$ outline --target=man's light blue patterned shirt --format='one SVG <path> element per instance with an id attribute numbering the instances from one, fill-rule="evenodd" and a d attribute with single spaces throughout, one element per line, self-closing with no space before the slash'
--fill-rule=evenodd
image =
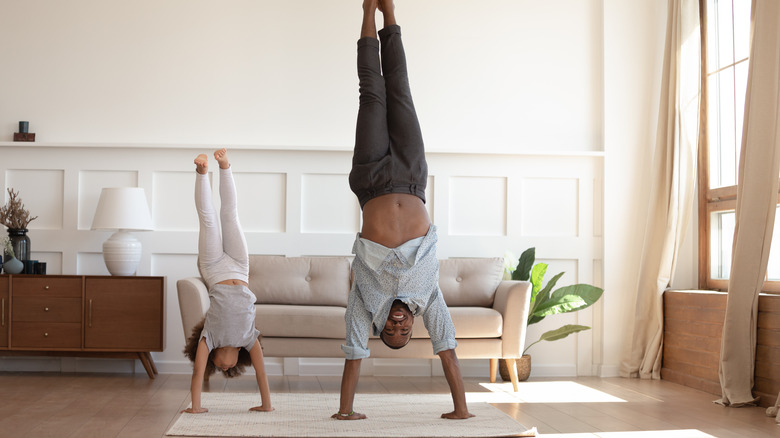
<path id="1" fill-rule="evenodd" d="M 393 302 L 397 299 L 405 303 L 415 317 L 422 315 L 424 324 L 430 335 L 434 353 L 456 348 L 455 330 L 438 284 L 439 266 L 436 254 L 437 235 L 435 226 L 431 225 L 427 235 L 409 241 L 396 248 L 389 248 L 357 236 L 352 251 L 356 256 L 352 264 L 354 279 L 348 299 L 346 314 L 346 344 L 341 346 L 348 360 L 370 357 L 370 352 L 367 347 L 369 332 L 377 337 L 383 329 Z"/>

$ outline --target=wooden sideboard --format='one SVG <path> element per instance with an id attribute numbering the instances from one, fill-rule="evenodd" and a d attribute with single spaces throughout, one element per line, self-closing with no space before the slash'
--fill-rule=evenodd
<path id="1" fill-rule="evenodd" d="M 139 359 L 151 379 L 158 372 L 150 353 L 164 351 L 165 316 L 165 277 L 92 276 L 42 275 L 0 275 L 0 356 L 31 356 L 35 355 L 119 358 Z"/>

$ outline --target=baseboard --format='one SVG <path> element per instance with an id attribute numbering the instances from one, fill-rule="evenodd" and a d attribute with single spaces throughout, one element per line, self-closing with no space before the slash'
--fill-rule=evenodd
<path id="1" fill-rule="evenodd" d="M 0 372 L 126 373 L 147 374 L 139 360 L 124 359 L 25 357 L 1 357 L 0 362 Z M 265 358 L 266 373 L 270 376 L 295 375 L 304 376 L 342 376 L 344 360 L 336 358 L 272 358 Z M 434 359 L 365 359 L 361 367 L 361 375 L 374 376 L 444 376 L 440 360 Z M 577 375 L 575 365 L 532 365 L 531 377 L 571 377 Z M 460 363 L 462 376 L 472 378 L 489 378 L 489 361 L 485 359 L 461 359 Z M 164 374 L 192 374 L 192 364 L 186 360 L 178 361 L 155 361 L 158 372 Z M 602 366 L 601 377 L 617 377 L 618 366 Z M 253 370 L 249 367 L 245 373 L 252 374 Z"/>
<path id="2" fill-rule="evenodd" d="M 297 375 L 304 376 L 341 376 L 344 369 L 344 359 L 326 358 L 298 358 L 297 363 L 298 371 Z M 292 375 L 285 367 L 285 375 Z M 292 359 L 291 361 L 296 362 L 295 358 L 286 358 L 286 361 Z"/>
<path id="3" fill-rule="evenodd" d="M 593 376 L 606 377 L 620 377 L 620 365 L 600 365 L 600 372 L 594 372 Z"/>
<path id="4" fill-rule="evenodd" d="M 146 373 L 140 361 L 128 359 L 112 359 L 67 357 L 33 357 L 6 357 L 0 358 L 0 371 L 7 372 L 48 372 L 71 373 Z M 191 365 L 187 372 L 191 374 Z"/>

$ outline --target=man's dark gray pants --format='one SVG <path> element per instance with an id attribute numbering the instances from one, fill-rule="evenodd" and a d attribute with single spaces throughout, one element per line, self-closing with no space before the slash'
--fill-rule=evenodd
<path id="1" fill-rule="evenodd" d="M 415 195 L 425 202 L 425 190 L 427 183 L 427 166 L 422 135 L 410 91 L 404 50 L 399 26 L 391 25 L 379 31 L 379 40 L 365 36 L 358 41 L 358 70 L 360 99 L 352 166 L 349 178 L 350 187 L 358 198 L 361 208 L 372 198 L 390 193 L 405 193 Z"/>

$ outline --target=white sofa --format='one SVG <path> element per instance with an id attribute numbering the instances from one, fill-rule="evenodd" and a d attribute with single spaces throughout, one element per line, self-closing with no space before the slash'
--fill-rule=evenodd
<path id="1" fill-rule="evenodd" d="M 345 336 L 345 313 L 351 282 L 350 258 L 344 257 L 294 257 L 251 255 L 250 260 L 249 287 L 256 296 L 256 325 L 262 335 L 262 343 L 265 357 L 343 357 L 342 346 Z M 502 280 L 503 262 L 501 258 L 460 258 L 440 260 L 440 286 L 455 326 L 458 345 L 456 352 L 460 359 L 490 359 L 490 378 L 494 382 L 499 358 L 506 359 L 513 385 L 517 391 L 514 360 L 521 357 L 524 347 L 531 288 L 528 282 Z M 178 297 L 185 337 L 190 335 L 193 327 L 203 319 L 209 306 L 208 291 L 201 278 L 191 277 L 177 280 Z M 434 358 L 428 333 L 421 320 L 415 326 L 412 340 L 401 350 L 388 349 L 378 338 L 373 337 L 368 341 L 372 358 Z"/>

